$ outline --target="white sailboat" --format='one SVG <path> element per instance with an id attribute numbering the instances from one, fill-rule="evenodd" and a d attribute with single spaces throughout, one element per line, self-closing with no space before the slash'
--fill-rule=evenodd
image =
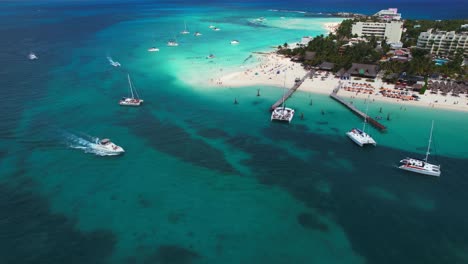
<path id="1" fill-rule="evenodd" d="M 425 158 L 426 159 L 422 160 L 412 158 L 408 158 L 408 157 L 400 161 L 402 164 L 399 168 L 404 170 L 413 172 L 426 175 L 440 177 L 441 172 L 440 169 L 440 165 L 436 165 L 428 163 L 428 159 L 430 152 L 430 148 L 432 139 L 432 135 L 434 123 L 434 121 L 432 121 L 432 123 L 429 140 L 428 142 L 428 146 Z"/>
<path id="2" fill-rule="evenodd" d="M 363 125 L 363 129 L 354 128 L 347 132 L 346 135 L 354 142 L 361 147 L 368 144 L 376 146 L 376 142 L 370 135 L 365 132 L 366 125 L 367 123 L 368 104 L 368 102 L 367 104 L 366 111 Z"/>
<path id="3" fill-rule="evenodd" d="M 189 34 L 190 33 L 187 29 L 187 27 L 185 21 L 184 22 L 184 30 L 179 33 L 184 34 Z"/>
<path id="4" fill-rule="evenodd" d="M 232 45 L 236 45 L 240 43 L 238 40 L 231 40 L 230 44 Z"/>
<path id="5" fill-rule="evenodd" d="M 281 106 L 275 108 L 272 112 L 271 117 L 271 121 L 286 121 L 289 123 L 291 122 L 294 116 L 295 110 L 291 108 L 286 107 L 285 102 L 285 86 L 286 74 L 285 76 L 284 85 L 284 89 L 283 93 L 282 102 Z"/>
<path id="6" fill-rule="evenodd" d="M 128 75 L 128 81 L 129 85 L 130 97 L 123 97 L 119 102 L 120 105 L 123 106 L 140 106 L 141 103 L 143 103 L 143 100 L 139 98 L 135 88 L 133 87 L 129 74 Z"/>

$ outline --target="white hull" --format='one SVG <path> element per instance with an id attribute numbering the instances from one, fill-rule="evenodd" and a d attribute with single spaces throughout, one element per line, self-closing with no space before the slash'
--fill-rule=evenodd
<path id="1" fill-rule="evenodd" d="M 233 40 L 229 43 L 232 45 L 238 45 L 239 43 L 239 41 L 235 40 Z"/>
<path id="2" fill-rule="evenodd" d="M 179 44 L 175 42 L 169 42 L 168 41 L 167 46 L 173 47 L 177 47 Z"/>
<path id="3" fill-rule="evenodd" d="M 295 111 L 293 109 L 285 107 L 278 107 L 274 109 L 271 115 L 271 121 L 286 121 L 290 123 L 292 120 L 294 116 Z"/>
<path id="4" fill-rule="evenodd" d="M 126 98 L 125 100 L 121 100 L 119 101 L 119 105 L 124 106 L 140 106 L 142 102 L 144 101 L 140 99 L 136 99 Z"/>
<path id="5" fill-rule="evenodd" d="M 97 144 L 93 144 L 92 148 L 96 150 L 102 152 L 107 154 L 105 155 L 119 155 L 124 153 L 125 152 L 123 148 L 111 142 L 107 139 L 103 139 L 105 140 L 102 140 L 98 143 Z"/>
<path id="6" fill-rule="evenodd" d="M 366 133 L 362 131 L 357 129 L 353 129 L 353 130 L 347 132 L 346 135 L 354 142 L 361 147 L 362 147 L 365 145 L 372 145 L 376 146 L 376 142 L 371 136 Z"/>
<path id="7" fill-rule="evenodd" d="M 30 53 L 28 56 L 29 60 L 37 60 L 38 58 L 34 53 Z"/>
<path id="8" fill-rule="evenodd" d="M 148 51 L 151 52 L 159 52 L 159 48 L 149 48 Z"/>
<path id="9" fill-rule="evenodd" d="M 183 34 L 190 34 L 190 32 L 188 31 L 183 31 L 179 33 Z"/>
<path id="10" fill-rule="evenodd" d="M 408 171 L 417 173 L 431 176 L 440 177 L 441 172 L 440 170 L 440 166 L 438 165 L 431 164 L 421 160 L 420 160 L 408 158 L 402 160 L 399 162 L 404 164 L 398 167 L 400 168 L 400 169 Z"/>

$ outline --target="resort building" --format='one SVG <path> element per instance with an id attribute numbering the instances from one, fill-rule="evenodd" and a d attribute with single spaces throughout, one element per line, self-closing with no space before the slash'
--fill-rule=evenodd
<path id="1" fill-rule="evenodd" d="M 401 13 L 398 13 L 398 9 L 396 8 L 388 8 L 390 9 L 382 10 L 373 15 L 383 21 L 401 20 Z"/>
<path id="2" fill-rule="evenodd" d="M 352 64 L 351 68 L 348 69 L 347 73 L 350 75 L 357 76 L 361 77 L 374 78 L 376 77 L 380 69 L 378 65 L 367 64 L 353 63 Z"/>
<path id="3" fill-rule="evenodd" d="M 355 34 L 359 37 L 363 37 L 374 36 L 381 39 L 385 39 L 389 43 L 393 43 L 400 42 L 401 37 L 402 33 L 403 23 L 402 21 L 392 21 L 388 22 L 357 22 L 352 25 L 352 34 L 355 35 Z"/>
<path id="4" fill-rule="evenodd" d="M 419 35 L 417 43 L 417 47 L 424 49 L 429 50 L 431 54 L 446 56 L 452 55 L 452 53 L 459 49 L 462 49 L 465 57 L 468 56 L 468 32 L 457 33 L 454 31 L 447 32 L 445 31 L 438 31 L 434 32 L 430 28 L 427 32 L 423 32 Z"/>

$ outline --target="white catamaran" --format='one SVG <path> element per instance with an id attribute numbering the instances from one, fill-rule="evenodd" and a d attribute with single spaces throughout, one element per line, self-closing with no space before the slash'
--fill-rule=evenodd
<path id="1" fill-rule="evenodd" d="M 129 74 L 128 75 L 128 79 L 130 95 L 132 97 L 123 97 L 119 102 L 120 105 L 123 106 L 140 106 L 141 103 L 143 103 L 143 100 L 139 98 L 139 97 L 135 88 L 133 87 Z"/>
<path id="2" fill-rule="evenodd" d="M 347 132 L 346 135 L 354 142 L 361 147 L 368 144 L 376 146 L 376 141 L 368 134 L 365 131 L 366 126 L 367 122 L 368 104 L 367 105 L 366 112 L 363 125 L 363 129 L 354 128 Z"/>
<path id="3" fill-rule="evenodd" d="M 289 124 L 292 120 L 295 112 L 294 109 L 286 107 L 285 104 L 285 79 L 284 82 L 284 89 L 281 106 L 275 108 L 272 112 L 271 117 L 271 121 L 287 121 Z M 286 80 L 286 75 L 285 78 Z"/>
<path id="4" fill-rule="evenodd" d="M 432 123 L 429 140 L 426 155 L 424 160 L 409 158 L 407 157 L 399 162 L 403 164 L 398 168 L 405 170 L 421 174 L 432 176 L 440 177 L 441 172 L 440 169 L 440 165 L 436 165 L 428 163 L 428 157 L 430 153 L 430 147 L 432 139 L 432 135 L 434 123 L 434 121 L 432 121 Z"/>

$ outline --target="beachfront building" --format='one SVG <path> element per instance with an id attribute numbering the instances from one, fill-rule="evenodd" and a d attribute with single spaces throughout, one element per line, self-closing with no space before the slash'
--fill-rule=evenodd
<path id="1" fill-rule="evenodd" d="M 380 39 L 386 39 L 387 43 L 393 43 L 400 42 L 401 37 L 403 29 L 403 21 L 391 21 L 389 22 L 357 22 L 352 25 L 352 34 L 361 37 L 365 37 L 374 36 Z"/>
<path id="2" fill-rule="evenodd" d="M 369 78 L 373 78 L 377 77 L 377 75 L 380 69 L 378 65 L 367 64 L 353 63 L 352 64 L 351 68 L 349 68 L 347 72 L 349 75 L 363 77 Z"/>
<path id="3" fill-rule="evenodd" d="M 419 35 L 417 43 L 417 47 L 424 49 L 429 50 L 431 54 L 443 56 L 449 56 L 458 49 L 462 49 L 464 52 L 464 57 L 468 56 L 468 32 L 457 33 L 454 31 L 446 32 L 448 31 L 433 31 L 433 29 L 429 29 L 427 32 L 423 32 Z"/>
<path id="4" fill-rule="evenodd" d="M 390 9 L 382 10 L 373 15 L 378 18 L 380 19 L 378 20 L 384 21 L 401 20 L 401 13 L 398 13 L 398 9 L 396 8 L 388 8 Z"/>

